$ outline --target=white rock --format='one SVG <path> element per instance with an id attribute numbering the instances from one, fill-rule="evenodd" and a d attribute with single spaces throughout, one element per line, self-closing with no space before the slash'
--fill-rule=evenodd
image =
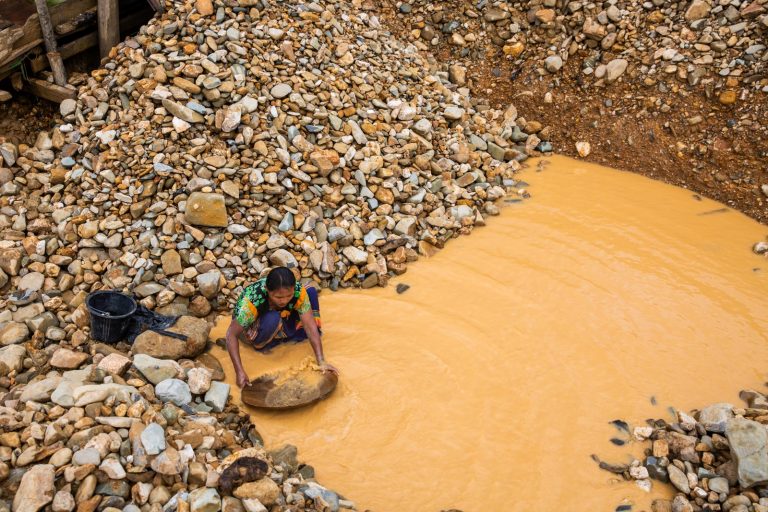
<path id="1" fill-rule="evenodd" d="M 107 458 L 100 464 L 99 469 L 105 473 L 110 479 L 114 480 L 118 480 L 122 479 L 126 477 L 126 472 L 122 465 L 121 465 L 119 461 L 113 458 Z"/>
<path id="2" fill-rule="evenodd" d="M 187 379 L 190 390 L 194 394 L 202 394 L 207 392 L 211 385 L 213 372 L 206 368 L 193 368 L 187 372 Z"/>
<path id="3" fill-rule="evenodd" d="M 577 152 L 578 152 L 579 156 L 584 157 L 588 156 L 591 152 L 591 146 L 589 142 L 584 141 L 580 141 L 575 144 Z"/>

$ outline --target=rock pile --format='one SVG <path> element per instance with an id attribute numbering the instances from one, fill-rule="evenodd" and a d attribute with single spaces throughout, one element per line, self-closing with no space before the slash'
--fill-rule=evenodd
<path id="1" fill-rule="evenodd" d="M 269 3 L 256 0 L 170 3 L 165 13 L 143 28 L 140 34 L 115 48 L 104 68 L 93 72 L 77 98 L 60 104 L 64 122 L 50 133 L 41 133 L 33 147 L 0 144 L 5 168 L 0 169 L 0 286 L 16 292 L 11 302 L 20 305 L 41 296 L 50 298 L 35 315 L 46 314 L 43 332 L 63 340 L 88 322 L 82 303 L 86 293 L 102 287 L 134 292 L 145 306 L 169 314 L 203 316 L 234 301 L 240 290 L 273 265 L 296 266 L 302 277 L 332 287 L 385 285 L 390 276 L 405 272 L 407 262 L 431 254 L 451 238 L 466 233 L 499 211 L 494 202 L 506 194 L 519 163 L 538 150 L 548 150 L 544 132 L 525 133 L 532 122 L 518 118 L 514 105 L 502 112 L 472 101 L 458 74 L 433 73 L 415 48 L 392 37 L 376 17 L 342 1 Z M 0 333 L 4 342 L 22 341 L 29 333 L 15 322 Z"/>
<path id="2" fill-rule="evenodd" d="M 600 465 L 635 481 L 644 489 L 650 489 L 650 479 L 671 483 L 679 493 L 673 500 L 654 500 L 652 511 L 659 512 L 728 511 L 733 512 L 768 512 L 768 398 L 762 393 L 752 390 L 744 390 L 739 394 L 747 407 L 739 408 L 727 403 L 715 404 L 690 414 L 678 411 L 676 423 L 668 423 L 663 420 L 649 421 L 649 426 L 636 427 L 633 432 L 635 439 L 651 441 L 644 460 L 636 460 L 627 466 Z"/>
<path id="3" fill-rule="evenodd" d="M 768 33 L 768 6 L 764 0 L 695 0 L 687 2 L 608 0 L 604 2 L 553 0 L 530 1 L 426 2 L 417 0 L 399 3 L 398 22 L 407 24 L 422 50 L 439 45 L 455 47 L 454 57 L 468 65 L 496 56 L 521 64 L 535 62 L 541 74 L 558 73 L 569 59 L 578 59 L 583 81 L 598 86 L 613 83 L 627 72 L 634 81 L 650 86 L 670 84 L 706 85 L 709 90 L 719 90 L 720 103 L 729 104 L 748 97 L 751 91 L 768 92 L 766 37 Z M 363 8 L 376 9 L 375 1 L 364 0 Z"/>
<path id="4" fill-rule="evenodd" d="M 213 358 L 169 360 L 122 352 L 113 347 L 97 343 L 89 344 L 88 351 L 57 345 L 42 346 L 42 338 L 22 345 L 14 344 L 0 348 L 0 384 L 3 392 L 0 415 L 3 432 L 0 436 L 0 506 L 14 512 L 36 512 L 43 509 L 55 512 L 215 512 L 263 512 L 268 510 L 331 511 L 354 509 L 354 505 L 316 483 L 312 467 L 298 464 L 295 447 L 289 446 L 267 454 L 261 446 L 261 438 L 245 413 L 228 403 L 229 385 L 222 382 L 223 371 Z"/>

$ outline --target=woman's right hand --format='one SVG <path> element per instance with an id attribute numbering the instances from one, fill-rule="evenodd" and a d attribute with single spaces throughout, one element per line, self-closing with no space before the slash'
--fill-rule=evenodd
<path id="1" fill-rule="evenodd" d="M 249 380 L 248 375 L 244 372 L 238 372 L 236 378 L 237 385 L 241 388 L 245 387 L 246 386 L 250 383 Z"/>

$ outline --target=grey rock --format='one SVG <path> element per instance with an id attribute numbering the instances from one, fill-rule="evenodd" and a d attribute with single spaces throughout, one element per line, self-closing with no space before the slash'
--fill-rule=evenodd
<path id="1" fill-rule="evenodd" d="M 354 264 L 357 265 L 361 265 L 367 263 L 368 257 L 368 253 L 356 247 L 352 246 L 347 246 L 342 249 L 342 254 Z"/>
<path id="2" fill-rule="evenodd" d="M 308 482 L 304 488 L 304 486 L 300 487 L 300 491 L 307 497 L 314 500 L 320 498 L 327 504 L 329 509 L 333 512 L 338 512 L 339 508 L 339 498 L 337 494 L 325 488 L 314 482 Z"/>
<path id="3" fill-rule="evenodd" d="M 101 456 L 99 450 L 93 447 L 89 447 L 77 451 L 73 453 L 72 462 L 76 465 L 83 465 L 92 464 L 98 466 L 101 462 Z"/>
<path id="4" fill-rule="evenodd" d="M 367 246 L 375 245 L 374 244 L 376 241 L 385 239 L 386 238 L 382 232 L 377 228 L 374 228 L 364 235 L 364 244 Z"/>
<path id="5" fill-rule="evenodd" d="M 204 399 L 205 403 L 209 406 L 216 412 L 221 412 L 223 411 L 229 396 L 230 390 L 230 385 L 219 381 L 212 381 L 209 389 L 206 393 Z"/>
<path id="6" fill-rule="evenodd" d="M 286 213 L 281 221 L 278 226 L 278 229 L 283 232 L 293 231 L 294 225 L 293 214 L 290 212 L 286 212 Z"/>
<path id="7" fill-rule="evenodd" d="M 416 132 L 422 135 L 428 135 L 432 130 L 432 123 L 427 119 L 421 119 L 415 123 L 414 122 L 413 128 Z"/>
<path id="8" fill-rule="evenodd" d="M 45 276 L 38 272 L 31 272 L 23 276 L 19 282 L 18 287 L 19 290 L 23 290 L 32 291 L 32 292 L 41 290 L 44 282 Z"/>
<path id="9" fill-rule="evenodd" d="M 561 69 L 563 65 L 563 59 L 558 55 L 554 55 L 546 58 L 544 62 L 544 66 L 547 71 L 551 73 L 555 73 Z"/>
<path id="10" fill-rule="evenodd" d="M 679 491 L 687 495 L 691 492 L 690 486 L 686 474 L 681 470 L 672 464 L 670 464 L 667 469 L 670 481 Z"/>
<path id="11" fill-rule="evenodd" d="M 327 241 L 331 243 L 346 237 L 348 233 L 346 229 L 338 226 L 331 226 L 328 231 Z"/>
<path id="12" fill-rule="evenodd" d="M 624 74 L 628 66 L 628 61 L 624 59 L 612 59 L 606 66 L 606 73 L 605 77 L 607 82 L 611 83 L 615 81 Z"/>
<path id="13" fill-rule="evenodd" d="M 708 486 L 710 490 L 719 493 L 723 493 L 727 495 L 729 492 L 729 488 L 728 479 L 721 477 L 714 478 L 710 478 L 708 481 Z"/>
<path id="14" fill-rule="evenodd" d="M 136 354 L 133 358 L 133 366 L 135 366 L 151 383 L 156 385 L 161 383 L 162 381 L 176 377 L 181 369 L 177 362 L 167 359 L 159 359 L 143 354 Z"/>
<path id="15" fill-rule="evenodd" d="M 164 286 L 154 282 L 147 282 L 139 285 L 135 287 L 133 291 L 137 295 L 142 298 L 147 297 L 158 294 L 166 288 Z"/>
<path id="16" fill-rule="evenodd" d="M 159 424 L 152 422 L 141 432 L 140 439 L 145 451 L 149 455 L 156 455 L 165 450 L 166 445 L 165 438 L 165 431 Z"/>
<path id="17" fill-rule="evenodd" d="M 727 422 L 725 434 L 730 444 L 731 453 L 738 466 L 738 476 L 740 484 L 745 488 L 768 482 L 768 434 L 764 425 L 754 421 L 736 417 Z"/>
<path id="18" fill-rule="evenodd" d="M 164 99 L 162 102 L 164 108 L 174 116 L 189 123 L 199 123 L 204 121 L 203 116 L 187 107 L 174 102 L 168 99 Z"/>
<path id="19" fill-rule="evenodd" d="M 724 433 L 725 431 L 727 422 L 733 417 L 733 405 L 726 403 L 719 403 L 706 407 L 699 412 L 698 420 L 709 432 Z"/>
<path id="20" fill-rule="evenodd" d="M 279 83 L 270 89 L 270 94 L 277 99 L 281 99 L 287 96 L 292 93 L 292 86 L 286 83 Z"/>
<path id="21" fill-rule="evenodd" d="M 506 151 L 505 149 L 492 142 L 487 142 L 487 150 L 490 155 L 495 159 L 499 161 L 503 161 L 505 160 L 504 156 Z"/>
<path id="22" fill-rule="evenodd" d="M 451 120 L 459 120 L 463 117 L 465 112 L 462 108 L 455 106 L 449 106 L 445 108 L 444 113 L 445 118 Z"/>
<path id="23" fill-rule="evenodd" d="M 28 401 L 43 402 L 50 399 L 53 392 L 57 387 L 61 381 L 61 377 L 55 376 L 53 377 L 49 377 L 26 385 L 19 398 L 20 401 L 24 402 Z"/>
<path id="24" fill-rule="evenodd" d="M 290 268 L 294 268 L 298 266 L 298 263 L 295 257 L 288 251 L 284 249 L 277 249 L 269 256 L 269 260 L 272 265 L 279 266 L 285 266 Z"/>
<path id="25" fill-rule="evenodd" d="M 178 406 L 181 406 L 189 403 L 192 401 L 192 397 L 190 389 L 186 382 L 176 379 L 168 379 L 159 383 L 155 389 L 156 396 L 163 402 L 171 402 Z"/>
<path id="26" fill-rule="evenodd" d="M 74 390 L 82 385 L 89 376 L 91 370 L 83 369 L 64 372 L 61 381 L 51 395 L 52 402 L 63 407 L 70 407 L 74 406 Z"/>
<path id="27" fill-rule="evenodd" d="M 73 99 L 66 99 L 60 103 L 60 113 L 64 118 L 76 112 L 77 107 L 77 102 Z"/>
<path id="28" fill-rule="evenodd" d="M 12 345 L 0 348 L 0 363 L 4 363 L 11 371 L 18 371 L 22 369 L 23 365 L 23 361 L 26 355 L 26 348 L 20 345 Z"/>
<path id="29" fill-rule="evenodd" d="M 220 289 L 221 272 L 217 268 L 197 276 L 197 283 L 201 294 L 205 297 L 210 299 L 215 297 Z"/>

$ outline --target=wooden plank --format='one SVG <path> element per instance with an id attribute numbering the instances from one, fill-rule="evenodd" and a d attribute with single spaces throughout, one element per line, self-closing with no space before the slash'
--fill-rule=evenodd
<path id="1" fill-rule="evenodd" d="M 59 47 L 59 51 L 63 59 L 70 58 L 98 45 L 99 44 L 98 33 L 94 31 Z M 120 21 L 120 25 L 121 33 L 128 32 L 143 24 L 150 18 L 151 10 L 147 8 L 124 17 Z M 45 55 L 41 55 L 30 60 L 30 68 L 33 73 L 38 73 L 43 70 L 48 68 L 48 63 Z"/>
<path id="2" fill-rule="evenodd" d="M 28 43 L 26 46 L 19 48 L 6 58 L 2 66 L 0 66 L 0 81 L 8 76 L 15 70 L 14 65 L 17 59 L 23 56 L 30 51 L 44 42 L 42 39 Z"/>
<path id="3" fill-rule="evenodd" d="M 56 103 L 60 103 L 66 99 L 75 99 L 76 95 L 76 90 L 65 87 L 63 87 L 35 78 L 30 78 L 25 84 L 24 89 L 29 92 L 37 96 Z"/>
<path id="4" fill-rule="evenodd" d="M 69 58 L 98 45 L 98 35 L 95 31 L 68 43 L 64 44 L 59 47 L 59 51 L 63 59 Z M 33 73 L 38 73 L 48 67 L 48 62 L 44 55 L 43 56 L 39 56 L 31 60 L 30 67 Z"/>
<path id="5" fill-rule="evenodd" d="M 119 9 L 118 0 L 97 0 L 97 11 L 100 55 L 102 59 L 108 55 L 111 49 L 118 44 L 120 40 L 119 25 Z"/>
<path id="6" fill-rule="evenodd" d="M 65 2 L 57 5 L 50 8 L 51 23 L 55 26 L 69 20 L 81 13 L 96 6 L 98 0 L 68 0 Z M 33 14 L 24 25 L 25 35 L 14 44 L 14 48 L 18 48 L 26 45 L 35 40 L 39 40 L 42 42 L 43 38 L 37 14 Z"/>

